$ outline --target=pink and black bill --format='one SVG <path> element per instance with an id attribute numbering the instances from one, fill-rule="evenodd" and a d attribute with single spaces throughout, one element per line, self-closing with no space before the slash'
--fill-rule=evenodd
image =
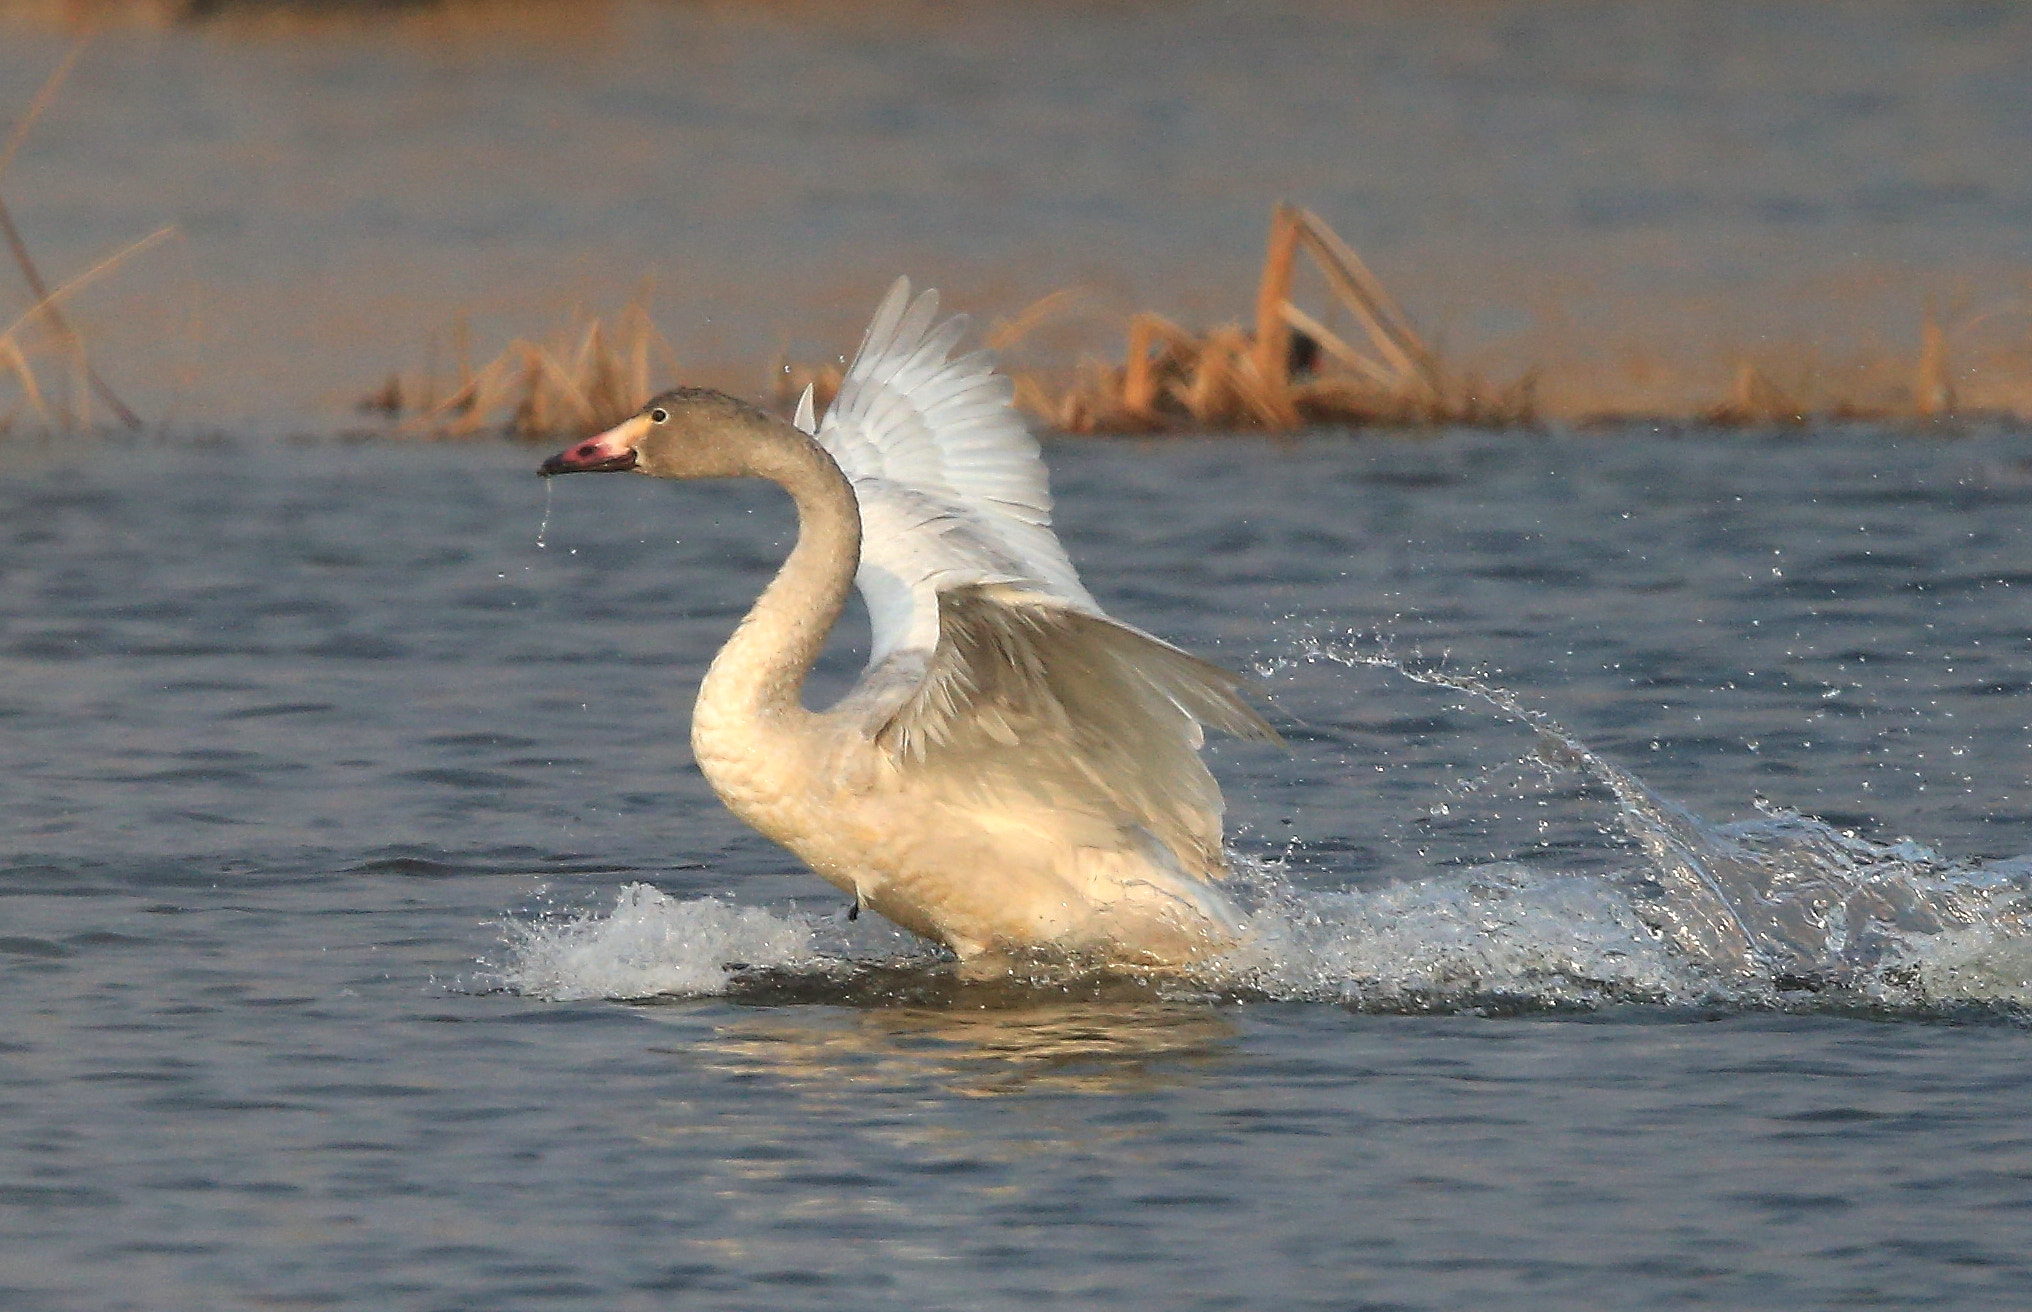
<path id="1" fill-rule="evenodd" d="M 632 441 L 640 425 L 632 421 L 618 426 L 557 453 L 542 464 L 538 472 L 545 477 L 568 473 L 625 471 L 635 468 L 638 456 Z"/>

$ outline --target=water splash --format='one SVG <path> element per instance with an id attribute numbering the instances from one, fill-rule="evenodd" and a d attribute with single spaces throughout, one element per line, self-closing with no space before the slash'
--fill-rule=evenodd
<path id="1" fill-rule="evenodd" d="M 538 550 L 547 550 L 547 535 L 552 519 L 555 480 L 547 477 L 543 482 L 545 497 L 544 509 L 535 540 L 535 545 Z"/>
<path id="2" fill-rule="evenodd" d="M 807 917 L 726 903 L 712 897 L 679 901 L 646 884 L 630 884 L 621 890 L 611 911 L 508 921 L 505 939 L 506 960 L 495 969 L 500 983 L 517 992 L 554 1001 L 600 998 L 635 999 L 669 995 L 706 995 L 722 993 L 737 969 L 757 967 L 798 967 L 816 963 L 814 926 Z"/>
<path id="3" fill-rule="evenodd" d="M 1224 988 L 1276 999 L 1326 1001 L 1374 1011 L 1547 1010 L 1626 1004 L 1697 1006 L 1726 1001 L 1722 983 L 1671 949 L 1616 887 L 1596 877 L 1537 871 L 1507 863 L 1360 891 L 1290 893 L 1256 911 L 1242 945 L 1209 973 Z M 1258 881 L 1275 872 L 1248 871 Z"/>
<path id="4" fill-rule="evenodd" d="M 1265 675 L 1296 662 L 1371 667 L 1474 698 L 1531 732 L 1537 762 L 1587 778 L 1609 793 L 1632 867 L 1585 873 L 1519 860 L 1443 870 L 1376 888 L 1302 889 L 1274 862 L 1237 856 L 1237 896 L 1250 910 L 1240 946 L 1191 976 L 1158 980 L 1168 990 L 1325 1002 L 1383 1011 L 1594 1008 L 1615 1005 L 1823 1008 L 1936 1014 L 1975 1008 L 2025 1017 L 2032 1003 L 2032 857 L 1987 865 L 1954 862 L 1913 841 L 1878 844 L 1784 808 L 1762 805 L 1756 818 L 1724 827 L 1710 824 L 1587 747 L 1576 735 L 1489 680 L 1348 639 L 1309 639 Z M 504 984 L 549 999 L 725 993 L 760 971 L 818 981 L 876 980 L 899 999 L 924 993 L 923 981 L 952 967 L 871 916 L 850 927 L 833 916 L 670 897 L 645 885 L 630 885 L 607 914 L 584 913 L 511 924 Z"/>
<path id="5" fill-rule="evenodd" d="M 1439 982 L 1406 971 L 1467 925 L 1491 938 L 1450 956 L 1454 975 L 1500 991 L 1521 982 L 1550 1003 L 1622 995 L 1671 1002 L 1771 1004 L 1816 994 L 1833 1002 L 1919 1008 L 1961 1004 L 2032 1006 L 2032 859 L 1983 866 L 1953 861 L 1909 839 L 1881 845 L 1760 799 L 1757 819 L 1714 826 L 1590 749 L 1572 732 L 1484 678 L 1354 640 L 1312 637 L 1263 673 L 1302 661 L 1373 667 L 1476 698 L 1534 734 L 1539 759 L 1595 780 L 1614 796 L 1617 823 L 1647 860 L 1643 867 L 1608 880 L 1511 867 L 1350 897 L 1385 903 L 1411 898 L 1425 915 L 1427 938 L 1401 944 L 1392 968 L 1353 974 L 1394 990 Z M 1300 958 L 1319 955 L 1317 931 L 1293 936 Z M 1538 913 L 1550 905 L 1577 914 L 1545 923 Z M 1492 909 L 1490 889 L 1501 904 L 1528 908 L 1521 916 Z M 1358 922 L 1376 913 L 1343 907 Z M 1390 936 L 1417 935 L 1392 921 Z M 1576 904 L 1575 879 L 1590 889 Z M 1671 953 L 1661 960 L 1643 938 Z"/>

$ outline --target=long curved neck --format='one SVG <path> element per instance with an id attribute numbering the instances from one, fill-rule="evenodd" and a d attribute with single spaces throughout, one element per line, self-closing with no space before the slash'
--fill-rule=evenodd
<path id="1" fill-rule="evenodd" d="M 798 537 L 789 557 L 713 661 L 701 686 L 694 716 L 694 741 L 716 726 L 753 725 L 759 721 L 800 720 L 809 716 L 800 699 L 805 679 L 843 609 L 858 566 L 862 525 L 853 488 L 831 457 L 810 438 L 783 439 L 766 442 L 754 453 L 748 473 L 779 483 L 793 499 L 798 517 Z"/>

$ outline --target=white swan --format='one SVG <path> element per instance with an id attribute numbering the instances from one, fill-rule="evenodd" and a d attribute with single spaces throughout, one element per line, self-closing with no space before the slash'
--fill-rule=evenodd
<path id="1" fill-rule="evenodd" d="M 1203 725 L 1274 742 L 1276 733 L 1238 698 L 1238 677 L 1106 615 L 1082 585 L 1050 525 L 1050 496 L 1038 447 L 1011 404 L 1012 387 L 983 351 L 948 360 L 966 320 L 938 322 L 935 291 L 912 298 L 900 278 L 878 309 L 822 427 L 815 423 L 808 389 L 793 425 L 720 392 L 683 387 L 654 398 L 638 415 L 549 459 L 542 474 L 629 470 L 669 478 L 763 477 L 782 485 L 797 505 L 799 536 L 784 565 L 712 663 L 696 699 L 691 740 L 700 769 L 730 810 L 865 906 L 983 966 L 1035 949 L 1131 964 L 1184 964 L 1232 942 L 1239 920 L 1213 882 L 1225 876 L 1219 788 L 1198 755 Z M 872 654 L 860 683 L 828 712 L 810 712 L 800 701 L 804 681 L 857 580 L 872 620 Z"/>

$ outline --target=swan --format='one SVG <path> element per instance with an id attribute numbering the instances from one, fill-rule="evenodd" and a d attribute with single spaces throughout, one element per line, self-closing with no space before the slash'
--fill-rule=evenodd
<path id="1" fill-rule="evenodd" d="M 796 504 L 798 537 L 784 564 L 711 663 L 698 690 L 690 739 L 700 771 L 733 813 L 866 908 L 945 946 L 977 970 L 1037 953 L 1132 966 L 1183 966 L 1231 946 L 1242 925 L 1215 883 L 1228 874 L 1222 843 L 1223 796 L 1199 754 L 1205 727 L 1275 742 L 1279 735 L 1241 699 L 1241 678 L 1106 614 L 1083 585 L 1051 526 L 1051 500 L 1040 449 L 1012 405 L 1013 387 L 985 350 L 948 358 L 968 325 L 963 315 L 939 322 L 937 293 L 898 279 L 878 308 L 821 426 L 807 387 L 792 422 L 716 390 L 683 386 L 654 397 L 633 417 L 544 461 L 540 474 L 626 471 L 673 479 L 763 478 L 779 484 Z M 871 655 L 859 682 L 828 711 L 806 710 L 802 685 L 857 582 L 872 623 Z"/>

